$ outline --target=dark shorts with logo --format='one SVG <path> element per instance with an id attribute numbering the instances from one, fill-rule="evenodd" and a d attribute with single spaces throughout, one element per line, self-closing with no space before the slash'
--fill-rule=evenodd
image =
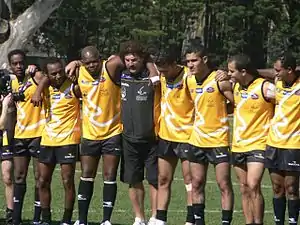
<path id="1" fill-rule="evenodd" d="M 65 146 L 41 146 L 41 148 L 39 156 L 39 162 L 46 164 L 52 164 L 50 165 L 57 164 L 72 164 L 76 162 L 77 157 L 78 145 L 67 145 Z"/>
<path id="2" fill-rule="evenodd" d="M 13 150 L 12 146 L 13 144 L 14 143 L 10 142 L 10 145 L 3 146 L 3 137 L 1 133 L 0 138 L 0 160 L 3 161 L 8 160 L 12 160 L 13 158 Z"/>
<path id="3" fill-rule="evenodd" d="M 143 181 L 145 177 L 145 171 L 146 173 L 146 178 L 149 184 L 153 185 L 153 186 L 157 187 L 158 179 L 158 167 L 157 146 L 157 142 L 141 143 L 135 143 L 123 138 L 122 144 L 123 150 L 122 158 L 121 163 L 121 181 L 128 184 L 133 185 L 139 183 Z"/>
<path id="4" fill-rule="evenodd" d="M 174 142 L 162 139 L 159 139 L 158 144 L 158 157 L 161 158 L 174 157 L 178 158 L 182 160 L 188 160 L 188 154 L 190 146 L 188 143 L 186 143 Z"/>
<path id="5" fill-rule="evenodd" d="M 300 149 L 286 149 L 278 148 L 270 146 L 267 146 L 265 156 L 266 157 L 265 162 L 265 167 L 271 169 L 275 169 L 283 171 L 293 171 L 300 172 Z"/>
<path id="6" fill-rule="evenodd" d="M 41 137 L 37 137 L 35 138 L 17 139 L 14 140 L 14 147 L 13 149 L 15 158 L 16 157 L 30 157 L 38 158 L 38 156 L 40 152 L 40 145 Z"/>
<path id="7" fill-rule="evenodd" d="M 111 155 L 121 156 L 121 144 L 122 138 L 121 134 L 114 136 L 107 139 L 101 140 L 91 140 L 83 138 L 81 144 L 80 152 L 80 156 L 94 156 L 99 157 L 106 154 Z"/>
<path id="8" fill-rule="evenodd" d="M 229 147 L 221 147 L 207 148 L 203 148 L 192 145 L 190 145 L 188 157 L 188 160 L 193 163 L 205 164 L 210 163 L 214 165 L 220 164 L 225 162 L 230 163 L 230 160 Z"/>
<path id="9" fill-rule="evenodd" d="M 231 155 L 232 163 L 234 166 L 245 165 L 248 163 L 255 162 L 264 163 L 265 161 L 265 151 L 261 150 L 251 150 L 253 151 L 245 152 L 232 152 Z"/>

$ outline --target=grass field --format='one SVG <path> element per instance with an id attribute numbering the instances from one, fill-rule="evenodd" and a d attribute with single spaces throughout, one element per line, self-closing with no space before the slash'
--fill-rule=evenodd
<path id="1" fill-rule="evenodd" d="M 180 171 L 180 164 L 177 168 L 174 182 L 171 202 L 168 215 L 168 225 L 183 225 L 185 220 L 186 211 L 185 210 L 185 189 Z M 215 225 L 220 224 L 220 196 L 217 185 L 216 186 L 213 167 L 211 167 L 208 176 L 208 183 L 206 189 L 206 224 L 211 225 Z M 112 222 L 115 225 L 131 225 L 134 218 L 127 193 L 127 186 L 120 182 L 118 183 L 118 196 L 113 215 Z M 52 186 L 52 212 L 54 221 L 58 221 L 62 218 L 64 195 L 60 179 L 60 172 L 58 166 L 54 174 Z M 99 224 L 99 222 L 102 217 L 102 178 L 101 171 L 100 169 L 96 179 L 94 194 L 91 204 L 89 214 L 89 224 Z M 273 220 L 272 203 L 272 192 L 268 175 L 266 172 L 263 181 L 263 192 L 266 204 L 265 211 L 265 225 L 269 225 L 274 224 Z M 28 179 L 28 184 L 23 213 L 23 217 L 26 221 L 32 219 L 33 213 L 34 183 L 32 173 L 30 173 Z M 235 198 L 235 211 L 232 225 L 239 225 L 244 224 L 243 214 L 242 214 L 241 209 L 240 196 L 234 173 L 232 175 L 234 184 Z M 0 217 L 4 217 L 5 207 L 3 192 L 3 185 L 0 185 L 1 216 Z M 79 166 L 76 175 L 76 186 L 77 188 L 80 175 Z M 75 210 L 73 217 L 74 221 L 77 217 L 77 203 L 76 201 Z M 150 210 L 148 202 L 147 200 L 146 203 L 147 215 L 149 215 Z"/>

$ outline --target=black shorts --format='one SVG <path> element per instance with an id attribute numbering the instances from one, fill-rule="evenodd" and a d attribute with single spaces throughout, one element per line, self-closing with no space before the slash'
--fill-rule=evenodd
<path id="1" fill-rule="evenodd" d="M 283 171 L 293 171 L 300 172 L 300 149 L 286 149 L 278 148 L 270 146 L 267 146 L 265 156 L 266 157 L 265 162 L 265 167 L 271 169 L 275 169 Z"/>
<path id="2" fill-rule="evenodd" d="M 41 137 L 37 137 L 35 138 L 19 139 L 15 139 L 14 142 L 14 146 L 13 150 L 14 152 L 14 156 L 18 157 L 20 156 L 25 157 L 23 156 L 29 157 L 31 156 L 37 158 L 40 152 L 40 147 Z"/>
<path id="3" fill-rule="evenodd" d="M 78 145 L 68 145 L 64 146 L 41 146 L 41 148 L 39 156 L 39 162 L 46 164 L 71 164 L 76 163 L 77 155 Z"/>
<path id="4" fill-rule="evenodd" d="M 253 151 L 245 152 L 232 152 L 231 156 L 232 162 L 233 165 L 236 166 L 241 165 L 245 165 L 248 163 L 253 162 L 257 162 L 264 163 L 265 159 L 265 151 L 263 150 L 251 150 Z"/>
<path id="5" fill-rule="evenodd" d="M 158 157 L 160 158 L 171 157 L 175 157 L 183 160 L 187 160 L 188 158 L 188 153 L 190 145 L 187 143 L 183 143 L 168 141 L 163 139 L 159 139 L 158 144 Z"/>
<path id="6" fill-rule="evenodd" d="M 4 146 L 3 145 L 3 137 L 1 133 L 0 138 L 0 160 L 3 161 L 8 160 L 12 160 L 13 158 L 13 153 L 12 144 L 14 143 L 10 142 L 9 143 L 11 144 Z"/>
<path id="7" fill-rule="evenodd" d="M 220 164 L 225 162 L 230 163 L 230 157 L 229 150 L 228 152 L 229 147 L 223 147 L 205 148 L 201 148 L 196 146 L 190 145 L 189 151 L 188 158 L 189 161 L 194 163 L 205 164 L 210 163 L 214 165 Z"/>
<path id="8" fill-rule="evenodd" d="M 133 185 L 142 182 L 144 179 L 144 172 L 146 168 L 146 178 L 149 184 L 153 185 L 153 186 L 157 187 L 158 179 L 158 166 L 157 147 L 157 143 L 133 143 L 123 138 L 122 144 L 123 150 L 121 165 L 121 181 L 128 184 Z"/>
<path id="9" fill-rule="evenodd" d="M 107 154 L 112 155 L 120 156 L 121 154 L 121 142 L 122 138 L 120 134 L 104 140 L 91 140 L 83 138 L 81 144 L 80 152 L 80 156 L 99 156 Z"/>

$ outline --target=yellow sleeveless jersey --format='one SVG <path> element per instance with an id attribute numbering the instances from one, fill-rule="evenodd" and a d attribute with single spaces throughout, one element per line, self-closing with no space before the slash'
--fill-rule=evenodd
<path id="1" fill-rule="evenodd" d="M 49 86 L 49 92 L 48 105 L 45 129 L 42 134 L 41 145 L 48 146 L 61 146 L 75 144 L 79 144 L 81 135 L 80 130 L 80 104 L 79 100 L 75 95 L 73 91 L 74 86 L 71 81 L 67 80 L 63 84 L 59 89 Z"/>
<path id="2" fill-rule="evenodd" d="M 8 146 L 9 144 L 8 138 L 8 134 L 6 130 L 4 130 L 2 134 L 2 146 Z"/>
<path id="3" fill-rule="evenodd" d="M 300 149 L 300 77 L 291 87 L 283 87 L 282 81 L 278 81 L 276 84 L 276 99 L 275 114 L 272 120 L 267 143 L 268 145 L 279 148 L 292 149 Z"/>
<path id="4" fill-rule="evenodd" d="M 272 103 L 266 101 L 263 96 L 262 89 L 265 79 L 259 78 L 253 81 L 246 90 L 243 90 L 238 83 L 235 85 L 234 92 L 234 100 L 235 104 L 234 113 L 233 138 L 232 148 L 232 152 L 246 152 L 254 150 L 265 150 L 266 146 L 267 137 L 270 125 L 270 120 L 272 119 L 274 111 L 274 107 Z"/>
<path id="5" fill-rule="evenodd" d="M 45 113 L 44 106 L 36 107 L 31 103 L 31 96 L 35 93 L 37 86 L 33 78 L 32 78 L 27 74 L 22 83 L 18 81 L 17 77 L 12 77 L 12 88 L 13 92 L 18 92 L 20 91 L 24 93 L 25 97 L 25 102 L 17 102 L 16 106 L 17 108 L 17 120 L 15 128 L 15 134 L 14 138 L 20 139 L 40 137 L 44 128 L 45 120 Z"/>
<path id="6" fill-rule="evenodd" d="M 195 118 L 193 130 L 190 138 L 189 143 L 195 146 L 208 148 L 213 147 L 222 147 L 229 146 L 228 139 L 229 141 L 229 127 L 227 114 L 226 99 L 219 89 L 218 84 L 215 80 L 216 73 L 214 70 L 201 84 L 197 82 L 195 76 L 190 76 L 187 78 L 187 82 L 190 93 L 194 102 L 195 108 Z"/>
<path id="7" fill-rule="evenodd" d="M 91 140 L 103 140 L 119 134 L 122 132 L 122 127 L 120 115 L 120 97 L 121 99 L 120 87 L 113 82 L 110 77 L 105 67 L 105 62 L 103 62 L 102 70 L 97 79 L 93 78 L 85 68 L 86 67 L 81 66 L 79 71 L 79 75 L 78 82 L 82 95 L 83 120 L 82 121 L 83 138 Z"/>
<path id="8" fill-rule="evenodd" d="M 187 87 L 186 81 L 187 75 L 187 67 L 183 67 L 180 75 L 172 82 L 167 82 L 166 78 L 162 74 L 161 79 L 161 112 L 159 133 L 159 137 L 165 140 L 177 142 L 187 143 L 189 140 L 192 131 L 194 119 L 194 105 Z"/>

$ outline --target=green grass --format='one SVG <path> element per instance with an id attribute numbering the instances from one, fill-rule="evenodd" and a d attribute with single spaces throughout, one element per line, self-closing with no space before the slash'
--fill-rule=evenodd
<path id="1" fill-rule="evenodd" d="M 180 166 L 178 166 L 176 171 L 175 178 L 172 188 L 173 189 L 171 202 L 169 207 L 168 220 L 168 225 L 183 225 L 185 221 L 185 217 L 186 213 L 185 208 L 185 187 L 184 187 L 180 170 Z M 220 224 L 220 196 L 218 188 L 215 182 L 215 177 L 213 167 L 210 167 L 208 175 L 208 183 L 206 189 L 206 224 L 211 225 L 215 225 Z M 118 224 L 123 225 L 131 225 L 134 218 L 127 193 L 127 185 L 120 182 L 118 184 L 118 194 L 112 221 L 114 225 Z M 54 221 L 58 221 L 62 218 L 64 199 L 64 194 L 60 178 L 60 172 L 57 166 L 57 169 L 54 174 L 52 185 L 52 211 Z M 101 171 L 100 169 L 96 179 L 93 198 L 90 207 L 89 218 L 90 224 L 99 224 L 99 222 L 102 217 L 102 178 Z M 263 181 L 263 192 L 265 199 L 266 211 L 264 225 L 270 225 L 274 224 L 273 220 L 272 205 L 272 193 L 268 173 L 265 173 Z M 30 173 L 27 182 L 27 191 L 24 204 L 23 217 L 26 221 L 32 219 L 33 213 L 34 183 L 32 173 Z M 232 225 L 238 225 L 245 224 L 243 216 L 241 212 L 241 203 L 239 191 L 236 181 L 235 175 L 233 172 L 232 176 L 234 184 L 235 198 L 235 211 Z M 2 208 L 0 213 L 4 216 L 5 208 L 3 192 L 3 185 L 0 185 L 0 200 Z M 146 195 L 146 204 L 147 214 L 149 217 L 150 210 L 149 203 Z M 79 166 L 76 175 L 76 186 L 77 188 L 80 175 Z M 74 221 L 77 217 L 77 201 L 75 207 L 75 211 L 73 215 Z"/>
<path id="2" fill-rule="evenodd" d="M 168 225 L 184 225 L 186 214 L 186 194 L 185 187 L 182 180 L 181 169 L 180 165 L 178 164 L 172 188 L 172 195 L 168 215 Z M 217 225 L 221 224 L 221 218 L 220 195 L 217 184 L 215 182 L 215 176 L 213 167 L 210 165 L 207 178 L 208 182 L 206 188 L 206 225 Z M 132 225 L 133 223 L 134 217 L 128 195 L 128 186 L 120 182 L 118 184 L 118 193 L 112 220 L 113 225 Z M 64 204 L 64 194 L 61 182 L 59 167 L 54 172 L 52 184 L 52 216 L 54 221 L 60 221 L 62 217 Z M 99 223 L 102 218 L 102 191 L 103 185 L 101 172 L 101 168 L 99 165 L 99 171 L 96 179 L 93 198 L 90 206 L 89 217 L 89 225 L 99 225 Z M 264 225 L 273 225 L 272 192 L 271 185 L 268 173 L 266 171 L 262 183 L 262 188 L 265 201 L 265 214 Z M 23 217 L 26 220 L 31 220 L 33 216 L 34 181 L 32 172 L 31 174 L 30 172 L 27 181 L 27 191 L 24 204 Z M 241 206 L 241 202 L 239 189 L 234 171 L 232 171 L 232 181 L 234 185 L 235 206 L 234 207 L 235 212 L 233 218 L 233 225 L 240 225 L 245 224 Z M 0 185 L 0 202 L 3 204 L 0 204 L 0 212 L 4 218 L 5 204 L 3 193 L 3 185 Z M 80 175 L 80 167 L 78 163 L 76 174 L 76 189 L 78 186 Z M 147 216 L 150 217 L 150 210 L 147 191 L 145 205 L 146 203 Z M 77 220 L 77 200 L 75 206 L 75 210 L 73 216 L 73 220 Z M 145 185 L 147 189 L 147 184 L 145 181 Z"/>

